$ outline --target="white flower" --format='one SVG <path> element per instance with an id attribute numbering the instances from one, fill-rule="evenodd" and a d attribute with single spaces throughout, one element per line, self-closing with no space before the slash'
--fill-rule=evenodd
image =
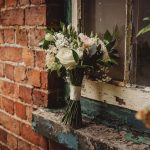
<path id="1" fill-rule="evenodd" d="M 48 33 L 45 35 L 45 40 L 49 41 L 53 41 L 54 39 L 52 34 Z"/>
<path id="2" fill-rule="evenodd" d="M 62 65 L 68 70 L 70 70 L 76 67 L 77 63 L 78 62 L 75 62 L 72 52 L 72 50 L 68 48 L 61 48 L 58 52 L 56 56 L 59 60 Z M 81 51 L 79 49 L 76 51 L 80 58 L 83 56 L 83 52 L 81 55 Z"/>
<path id="3" fill-rule="evenodd" d="M 55 35 L 54 35 L 56 40 L 63 40 L 64 39 L 64 35 L 61 33 L 55 33 Z"/>
<path id="4" fill-rule="evenodd" d="M 58 49 L 64 47 L 69 47 L 70 43 L 69 45 L 69 42 L 64 38 L 60 40 L 56 40 L 55 44 Z"/>

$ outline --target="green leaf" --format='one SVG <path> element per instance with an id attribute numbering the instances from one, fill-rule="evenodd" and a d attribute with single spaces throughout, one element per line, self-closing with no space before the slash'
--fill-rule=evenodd
<path id="1" fill-rule="evenodd" d="M 75 50 L 72 50 L 73 57 L 76 63 L 80 62 L 79 61 L 79 57 Z"/>
<path id="2" fill-rule="evenodd" d="M 142 20 L 146 21 L 150 21 L 150 17 L 146 17 Z"/>
<path id="3" fill-rule="evenodd" d="M 139 35 L 143 35 L 143 34 L 150 31 L 150 24 L 148 25 L 142 29 L 141 29 L 137 35 L 138 38 Z"/>
<path id="4" fill-rule="evenodd" d="M 109 42 L 106 46 L 107 50 L 109 51 L 115 46 L 116 40 L 115 38 L 113 41 Z"/>
<path id="5" fill-rule="evenodd" d="M 108 42 L 112 41 L 112 37 L 113 38 L 110 32 L 107 30 L 104 34 L 104 40 L 106 41 L 110 41 Z"/>

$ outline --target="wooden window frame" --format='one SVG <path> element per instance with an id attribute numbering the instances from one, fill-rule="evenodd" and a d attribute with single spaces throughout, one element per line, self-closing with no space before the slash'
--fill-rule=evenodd
<path id="1" fill-rule="evenodd" d="M 82 96 L 88 98 L 93 99 L 99 101 L 106 102 L 106 103 L 126 108 L 137 111 L 143 108 L 143 106 L 148 105 L 149 102 L 150 104 L 150 88 L 148 87 L 140 87 L 134 84 L 136 79 L 135 80 L 136 74 L 136 68 L 132 59 L 132 15 L 133 11 L 132 6 L 132 0 L 126 0 L 126 15 L 125 36 L 125 54 L 124 73 L 124 77 L 123 82 L 117 81 L 113 81 L 113 83 L 112 84 L 104 83 L 99 83 L 85 79 L 83 83 L 82 92 Z M 81 0 L 72 0 L 72 24 L 76 29 L 80 28 L 81 14 Z"/>

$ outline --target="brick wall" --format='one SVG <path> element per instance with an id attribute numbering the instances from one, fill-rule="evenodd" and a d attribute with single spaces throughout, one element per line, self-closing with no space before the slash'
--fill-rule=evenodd
<path id="1" fill-rule="evenodd" d="M 44 62 L 45 54 L 43 50 L 39 49 L 38 45 L 39 41 L 44 34 L 44 30 L 46 25 L 46 9 L 47 7 L 44 0 L 0 0 L 0 150 L 46 150 L 48 145 L 46 139 L 45 139 L 33 131 L 31 127 L 32 113 L 33 110 L 40 106 L 47 106 L 47 73 L 44 69 Z M 56 143 L 51 150 L 56 149 L 62 149 L 57 147 Z"/>

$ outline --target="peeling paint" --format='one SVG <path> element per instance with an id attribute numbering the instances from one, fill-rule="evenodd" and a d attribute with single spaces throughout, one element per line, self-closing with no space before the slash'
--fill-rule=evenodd
<path id="1" fill-rule="evenodd" d="M 74 150 L 78 150 L 78 140 L 77 136 L 70 133 L 60 133 L 57 135 L 58 141 L 59 143 L 65 145 L 69 148 L 73 149 Z"/>

